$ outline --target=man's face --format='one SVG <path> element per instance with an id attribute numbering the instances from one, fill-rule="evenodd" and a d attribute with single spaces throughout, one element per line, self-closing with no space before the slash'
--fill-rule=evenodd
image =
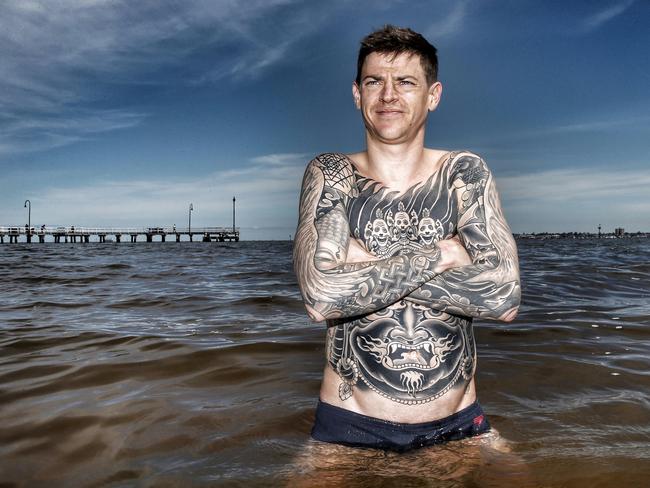
<path id="1" fill-rule="evenodd" d="M 428 87 L 425 73 L 422 67 L 419 56 L 406 53 L 396 56 L 377 53 L 371 53 L 365 60 L 362 67 L 360 85 L 353 83 L 353 95 L 357 106 L 362 112 L 365 124 L 370 137 L 385 143 L 394 144 L 411 141 L 421 131 L 423 136 L 424 125 L 428 111 L 436 109 L 440 96 L 442 87 L 439 81 Z"/>

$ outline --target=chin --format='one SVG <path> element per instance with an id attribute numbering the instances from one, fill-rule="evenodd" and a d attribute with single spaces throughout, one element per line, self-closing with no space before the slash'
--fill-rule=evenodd
<path id="1" fill-rule="evenodd" d="M 394 144 L 403 142 L 409 139 L 408 134 L 402 131 L 375 131 L 375 138 L 385 143 L 390 144 Z"/>
<path id="2" fill-rule="evenodd" d="M 377 123 L 366 124 L 367 130 L 377 138 L 381 140 L 398 140 L 400 141 L 408 138 L 413 131 L 413 126 L 403 121 L 391 121 L 394 123 L 384 121 L 380 121 Z"/>
<path id="3" fill-rule="evenodd" d="M 379 139 L 384 140 L 402 139 L 407 135 L 407 131 L 400 127 L 388 126 L 390 127 L 384 126 L 369 126 L 369 132 Z"/>

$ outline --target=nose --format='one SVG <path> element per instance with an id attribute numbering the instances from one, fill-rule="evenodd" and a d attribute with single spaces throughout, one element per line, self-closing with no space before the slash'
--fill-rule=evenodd
<path id="1" fill-rule="evenodd" d="M 380 101 L 387 103 L 391 103 L 395 101 L 397 97 L 397 95 L 392 83 L 387 81 L 383 86 L 382 90 L 380 94 Z"/>

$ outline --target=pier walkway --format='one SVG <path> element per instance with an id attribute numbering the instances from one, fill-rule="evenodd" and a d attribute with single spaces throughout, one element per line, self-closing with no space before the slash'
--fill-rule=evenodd
<path id="1" fill-rule="evenodd" d="M 49 242 L 77 242 L 90 243 L 93 236 L 93 242 L 120 242 L 129 240 L 131 242 L 152 242 L 156 241 L 165 242 L 168 237 L 178 242 L 192 242 L 198 236 L 202 242 L 212 242 L 239 241 L 239 228 L 233 227 L 213 227 L 181 228 L 171 227 L 117 228 L 84 227 L 70 226 L 66 227 L 60 226 L 52 226 L 30 227 L 24 226 L 0 226 L 0 243 L 5 243 L 6 237 L 10 243 L 27 242 L 37 242 L 44 243 L 49 236 Z M 189 236 L 189 240 L 181 241 L 181 236 Z"/>

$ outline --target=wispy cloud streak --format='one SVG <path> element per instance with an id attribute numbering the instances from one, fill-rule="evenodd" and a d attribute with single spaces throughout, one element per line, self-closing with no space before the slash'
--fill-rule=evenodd
<path id="1" fill-rule="evenodd" d="M 458 0 L 452 3 L 447 13 L 428 27 L 426 31 L 426 36 L 435 41 L 439 39 L 452 36 L 461 31 L 461 29 L 464 25 L 467 16 L 469 0 Z M 438 11 L 441 9 L 438 6 Z"/>
<path id="2" fill-rule="evenodd" d="M 650 184 L 650 174 L 644 170 L 600 169 L 585 168 L 581 169 L 561 169 L 511 176 L 502 176 L 497 179 L 497 184 L 501 194 L 505 213 L 512 228 L 516 232 L 596 231 L 596 227 L 601 223 L 606 231 L 611 231 L 616 227 L 623 227 L 632 231 L 647 229 L 650 222 L 650 197 L 647 190 Z"/>
<path id="3" fill-rule="evenodd" d="M 514 176 L 503 176 L 498 179 L 498 183 L 504 198 L 510 201 L 528 201 L 538 203 L 549 201 L 573 202 L 607 198 L 611 203 L 620 198 L 650 201 L 650 197 L 647 190 L 650 186 L 650 172 L 643 170 L 610 170 L 586 168 L 584 169 L 557 169 Z"/>
<path id="4" fill-rule="evenodd" d="M 69 110 L 63 107 L 58 115 L 44 113 L 27 116 L 20 116 L 10 113 L 0 118 L 2 129 L 0 136 L 0 156 L 13 153 L 37 151 L 63 146 L 86 139 L 94 134 L 127 128 L 139 125 L 146 116 L 145 114 L 119 110 Z"/>
<path id="5" fill-rule="evenodd" d="M 633 4 L 636 0 L 624 0 L 597 12 L 583 19 L 580 28 L 583 33 L 587 33 L 595 30 L 627 11 Z"/>
<path id="6" fill-rule="evenodd" d="M 286 60 L 295 42 L 316 28 L 318 22 L 307 22 L 295 0 L 253 0 L 244 3 L 233 0 L 189 0 L 182 2 L 144 0 L 136 2 L 118 1 L 114 2 L 63 0 L 55 2 L 18 0 L 0 3 L 0 107 L 4 116 L 0 121 L 0 146 L 5 153 L 44 149 L 82 139 L 88 131 L 78 122 L 83 119 L 93 120 L 94 132 L 115 130 L 139 124 L 145 117 L 119 104 L 119 92 L 129 86 L 197 83 L 208 83 L 228 77 L 240 79 L 257 77 L 276 64 Z M 277 25 L 272 28 L 264 25 L 271 17 Z M 182 75 L 170 68 L 183 66 Z M 23 121 L 19 131 L 14 120 Z M 115 123 L 118 118 L 129 123 Z"/>
<path id="7" fill-rule="evenodd" d="M 487 137 L 478 136 L 471 142 L 475 146 L 480 147 L 484 150 L 493 150 L 498 146 L 500 152 L 511 151 L 512 147 L 505 148 L 514 142 L 547 138 L 551 136 L 560 136 L 564 134 L 609 134 L 619 131 L 641 131 L 646 132 L 650 131 L 650 116 L 640 115 L 613 115 L 608 118 L 595 117 L 591 120 L 587 119 L 571 121 L 559 121 L 555 124 L 509 131 Z"/>

